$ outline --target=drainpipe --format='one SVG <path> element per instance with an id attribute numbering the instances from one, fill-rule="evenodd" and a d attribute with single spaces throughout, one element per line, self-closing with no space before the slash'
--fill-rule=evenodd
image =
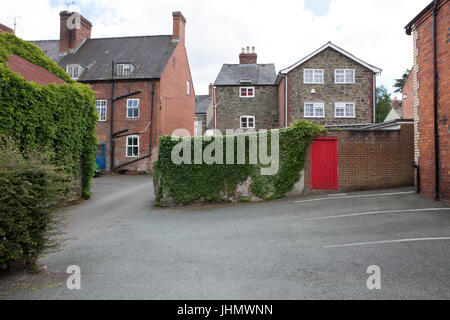
<path id="1" fill-rule="evenodd" d="M 288 76 L 286 75 L 282 76 L 285 78 L 285 127 L 288 127 Z"/>
<path id="2" fill-rule="evenodd" d="M 214 120 L 214 135 L 216 135 L 217 125 L 217 112 L 216 95 L 216 86 L 214 86 L 213 89 L 213 102 Z"/>
<path id="3" fill-rule="evenodd" d="M 151 111 L 150 124 L 149 145 L 149 154 L 151 157 L 152 151 L 152 135 L 153 121 L 154 105 L 155 87 L 155 82 L 156 81 L 152 80 L 152 84 L 151 99 Z"/>
<path id="4" fill-rule="evenodd" d="M 114 154 L 115 150 L 114 143 L 114 136 L 113 138 L 114 130 L 114 111 L 115 91 L 114 93 L 115 85 L 114 87 L 115 82 L 114 78 L 115 70 L 115 63 L 116 62 L 112 61 L 112 72 L 111 93 L 111 107 L 110 128 L 110 171 L 113 172 L 114 170 Z"/>
<path id="5" fill-rule="evenodd" d="M 434 0 L 433 17 L 433 66 L 434 72 L 433 76 L 434 84 L 434 133 L 435 155 L 435 193 L 434 198 L 439 200 L 440 194 L 440 187 L 439 189 L 440 178 L 439 165 L 440 167 L 439 154 L 439 138 L 438 115 L 438 85 L 437 62 L 437 16 L 438 12 L 439 0 Z"/>
<path id="6" fill-rule="evenodd" d="M 373 77 L 373 123 L 376 123 L 376 74 L 374 74 Z"/>

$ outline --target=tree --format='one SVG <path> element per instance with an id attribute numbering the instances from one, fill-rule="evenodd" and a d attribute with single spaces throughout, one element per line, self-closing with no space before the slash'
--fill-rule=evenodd
<path id="1" fill-rule="evenodd" d="M 391 96 L 388 92 L 386 88 L 383 86 L 381 86 L 376 88 L 376 122 L 379 123 L 384 122 L 391 109 L 392 99 L 391 101 Z"/>
<path id="2" fill-rule="evenodd" d="M 407 69 L 400 79 L 396 79 L 395 82 L 394 87 L 396 88 L 394 92 L 397 93 L 402 92 L 404 86 L 408 78 L 411 71 L 412 70 Z"/>

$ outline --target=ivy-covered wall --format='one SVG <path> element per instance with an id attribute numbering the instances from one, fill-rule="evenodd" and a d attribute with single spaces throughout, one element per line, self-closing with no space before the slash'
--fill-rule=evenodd
<path id="1" fill-rule="evenodd" d="M 304 168 L 307 151 L 313 139 L 321 134 L 325 129 L 320 126 L 304 120 L 299 120 L 287 128 L 267 131 L 267 149 L 270 156 L 271 144 L 271 136 L 277 132 L 279 137 L 279 167 L 277 173 L 273 175 L 261 175 L 261 168 L 268 166 L 259 163 L 255 164 L 250 163 L 250 142 L 253 138 L 257 143 L 257 151 L 261 148 L 259 138 L 262 133 L 253 133 L 244 135 L 245 139 L 245 164 L 227 164 L 226 153 L 227 145 L 234 146 L 234 155 L 238 154 L 238 135 L 222 137 L 216 136 L 206 140 L 202 137 L 175 138 L 167 136 L 161 136 L 160 141 L 158 160 L 154 162 L 154 181 L 156 197 L 156 204 L 160 206 L 177 205 L 183 205 L 196 202 L 203 202 L 218 201 L 236 198 L 236 190 L 239 185 L 247 181 L 251 180 L 250 189 L 252 194 L 261 199 L 268 200 L 284 197 L 300 179 L 300 172 Z M 203 153 L 218 140 L 223 144 L 222 164 L 207 164 L 204 160 L 199 164 L 194 164 L 195 154 L 194 146 L 202 144 Z M 192 164 L 188 163 L 175 164 L 172 158 L 172 151 L 181 143 L 187 143 L 190 147 Z M 213 152 L 213 156 L 217 155 Z"/>
<path id="2" fill-rule="evenodd" d="M 50 154 L 51 163 L 73 174 L 76 179 L 81 180 L 82 197 L 90 197 L 90 190 L 95 164 L 95 147 L 96 143 L 95 128 L 97 124 L 98 117 L 95 106 L 94 94 L 89 86 L 74 82 L 56 63 L 45 57 L 44 53 L 36 46 L 20 39 L 11 34 L 0 33 L 0 136 L 14 139 L 22 148 L 31 150 L 39 148 Z M 10 54 L 15 54 L 31 62 L 44 68 L 64 80 L 68 84 L 41 86 L 33 82 L 28 82 L 21 76 L 8 69 L 7 60 Z"/>

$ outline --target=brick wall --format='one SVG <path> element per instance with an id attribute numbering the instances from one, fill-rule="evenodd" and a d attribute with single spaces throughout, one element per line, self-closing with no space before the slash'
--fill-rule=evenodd
<path id="1" fill-rule="evenodd" d="M 126 129 L 130 130 L 126 134 L 141 133 L 137 134 L 140 138 L 140 155 L 141 157 L 149 154 L 150 134 L 149 125 L 151 113 L 151 103 L 152 81 L 134 81 L 127 80 L 123 81 L 116 81 L 115 88 L 115 96 L 118 97 L 141 89 L 142 93 L 126 98 L 115 101 L 114 106 L 114 132 L 118 132 Z M 107 170 L 110 170 L 110 130 L 111 108 L 111 82 L 98 82 L 90 85 L 95 93 L 95 97 L 99 100 L 107 100 L 107 121 L 98 123 L 96 134 L 98 138 L 98 143 L 106 143 L 106 162 Z M 134 159 L 126 157 L 126 137 L 121 137 L 115 140 L 115 166 L 119 165 Z M 139 119 L 131 119 L 127 118 L 127 99 L 140 99 Z M 131 171 L 144 171 L 149 172 L 151 169 L 151 163 L 150 159 L 145 159 L 124 168 Z M 160 87 L 159 81 L 155 81 L 154 113 L 154 120 L 159 110 L 157 102 L 159 97 Z M 152 145 L 156 147 L 159 131 L 159 123 L 155 122 L 153 126 Z"/>
<path id="2" fill-rule="evenodd" d="M 342 191 L 378 189 L 413 185 L 414 181 L 412 163 L 414 155 L 413 134 L 413 124 L 402 124 L 400 130 L 366 131 L 345 130 L 339 131 L 329 131 L 323 136 L 328 137 L 337 137 L 338 141 L 338 190 Z M 307 161 L 305 167 L 305 190 L 310 190 L 311 170 L 311 155 L 309 150 L 307 157 Z"/>
<path id="3" fill-rule="evenodd" d="M 78 13 L 65 11 L 61 11 L 60 14 L 60 52 L 65 52 L 70 49 L 75 49 L 86 39 L 90 39 L 92 26 L 91 22 Z M 78 25 L 74 25 L 73 22 L 78 19 Z M 69 25 L 67 23 L 70 18 Z M 68 28 L 70 24 L 71 28 Z"/>
<path id="4" fill-rule="evenodd" d="M 289 73 L 289 83 L 288 83 L 290 95 L 289 107 L 291 112 L 290 117 L 291 122 L 304 117 L 304 102 L 325 102 L 325 118 L 308 118 L 309 121 L 323 125 L 361 123 L 371 123 L 373 110 L 373 72 L 331 48 L 327 48 Z M 335 118 L 335 102 L 355 102 L 355 118 Z M 304 69 L 324 69 L 324 84 L 303 84 Z M 335 84 L 335 69 L 355 69 L 355 84 Z M 314 94 L 310 93 L 313 88 L 317 92 Z"/>
<path id="5" fill-rule="evenodd" d="M 406 82 L 403 88 L 402 93 L 402 118 L 405 119 L 414 119 L 414 79 L 413 74 L 414 70 L 411 70 L 411 73 Z"/>
<path id="6" fill-rule="evenodd" d="M 278 103 L 278 90 L 277 86 L 255 86 L 255 98 L 240 98 L 239 93 L 239 86 L 216 86 L 217 118 L 217 127 L 224 135 L 226 129 L 240 129 L 240 116 L 254 116 L 256 123 L 256 130 L 279 128 Z"/>
<path id="7" fill-rule="evenodd" d="M 435 191 L 434 115 L 433 78 L 433 19 L 430 10 L 421 17 L 415 24 L 413 28 L 413 37 L 415 52 L 414 72 L 416 70 L 414 87 L 415 91 L 416 149 L 416 161 L 420 167 L 420 185 L 421 193 L 429 197 L 434 197 Z M 449 41 L 448 30 L 450 23 L 450 0 L 443 0 L 440 5 L 437 20 L 437 49 L 438 95 L 438 118 L 440 173 L 440 198 L 450 204 L 450 153 L 449 149 L 450 131 L 450 78 Z"/>

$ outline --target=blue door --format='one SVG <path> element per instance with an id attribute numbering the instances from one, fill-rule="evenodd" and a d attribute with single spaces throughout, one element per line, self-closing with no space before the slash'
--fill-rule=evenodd
<path id="1" fill-rule="evenodd" d="M 96 153 L 96 162 L 98 166 L 101 170 L 105 170 L 106 168 L 106 143 L 102 143 L 98 145 L 97 144 Z"/>

